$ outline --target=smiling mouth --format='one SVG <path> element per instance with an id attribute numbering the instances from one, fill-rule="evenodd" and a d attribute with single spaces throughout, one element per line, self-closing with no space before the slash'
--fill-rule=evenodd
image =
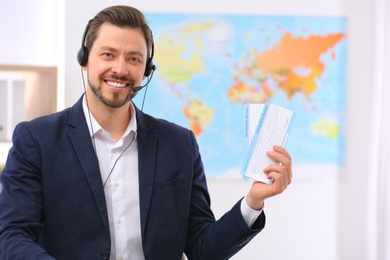
<path id="1" fill-rule="evenodd" d="M 112 87 L 119 88 L 124 88 L 129 85 L 126 83 L 122 83 L 110 81 L 105 81 L 106 84 Z"/>

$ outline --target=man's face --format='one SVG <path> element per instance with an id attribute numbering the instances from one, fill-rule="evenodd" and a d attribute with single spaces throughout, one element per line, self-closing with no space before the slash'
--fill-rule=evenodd
<path id="1" fill-rule="evenodd" d="M 89 53 L 88 62 L 86 66 L 88 73 L 88 83 L 90 88 L 97 98 L 105 105 L 111 108 L 118 108 L 124 105 L 136 95 L 132 90 L 134 86 L 140 86 L 144 78 L 144 72 L 147 59 L 147 46 L 141 29 L 121 28 L 105 22 L 101 27 Z"/>

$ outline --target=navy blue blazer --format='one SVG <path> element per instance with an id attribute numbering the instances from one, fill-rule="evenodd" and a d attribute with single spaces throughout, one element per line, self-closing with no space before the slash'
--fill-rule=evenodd
<path id="1" fill-rule="evenodd" d="M 93 147 L 83 112 L 81 98 L 74 106 L 63 111 L 18 124 L 14 131 L 13 141 L 1 179 L 3 190 L 0 196 L 0 260 L 13 259 L 108 259 L 110 252 L 110 235 L 105 197 L 97 159 Z M 265 217 L 263 212 L 253 226 L 249 229 L 242 217 L 240 210 L 240 201 L 217 222 L 210 208 L 210 200 L 198 145 L 192 132 L 175 124 L 147 115 L 136 108 L 138 133 L 140 213 L 143 251 L 146 259 L 181 259 L 183 252 L 191 259 L 227 259 L 237 252 L 255 236 L 265 225 Z"/>

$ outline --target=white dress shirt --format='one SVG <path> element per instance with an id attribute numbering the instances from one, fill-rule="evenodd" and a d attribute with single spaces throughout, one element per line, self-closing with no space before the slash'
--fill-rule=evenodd
<path id="1" fill-rule="evenodd" d="M 135 112 L 133 106 L 131 106 L 131 120 L 123 136 L 117 142 L 101 127 L 91 113 L 89 115 L 84 96 L 83 106 L 85 117 L 87 121 L 96 151 L 103 183 L 107 207 L 110 231 L 111 245 L 110 259 L 140 259 L 144 259 L 142 247 L 139 201 L 138 159 L 137 137 L 136 139 L 137 126 Z M 89 126 L 92 121 L 92 127 Z"/>
<path id="2" fill-rule="evenodd" d="M 131 102 L 131 120 L 123 136 L 116 142 L 99 124 L 87 108 L 85 95 L 84 97 L 83 104 L 83 110 L 90 132 L 92 140 L 97 156 L 104 189 L 107 207 L 110 231 L 111 247 L 110 260 L 117 259 L 121 260 L 132 259 L 140 260 L 144 259 L 141 236 L 139 197 L 138 158 L 137 133 L 137 125 L 134 107 Z M 262 210 L 258 211 L 251 209 L 247 204 L 245 198 L 241 201 L 241 212 L 246 223 L 251 226 L 260 214 Z"/>

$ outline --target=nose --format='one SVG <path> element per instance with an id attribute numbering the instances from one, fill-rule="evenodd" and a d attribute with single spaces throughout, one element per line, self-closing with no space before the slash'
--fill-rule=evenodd
<path id="1" fill-rule="evenodd" d="M 119 59 L 119 58 L 115 60 L 112 67 L 112 71 L 115 72 L 113 73 L 119 76 L 126 76 L 129 72 L 127 66 L 126 60 L 124 59 Z"/>

